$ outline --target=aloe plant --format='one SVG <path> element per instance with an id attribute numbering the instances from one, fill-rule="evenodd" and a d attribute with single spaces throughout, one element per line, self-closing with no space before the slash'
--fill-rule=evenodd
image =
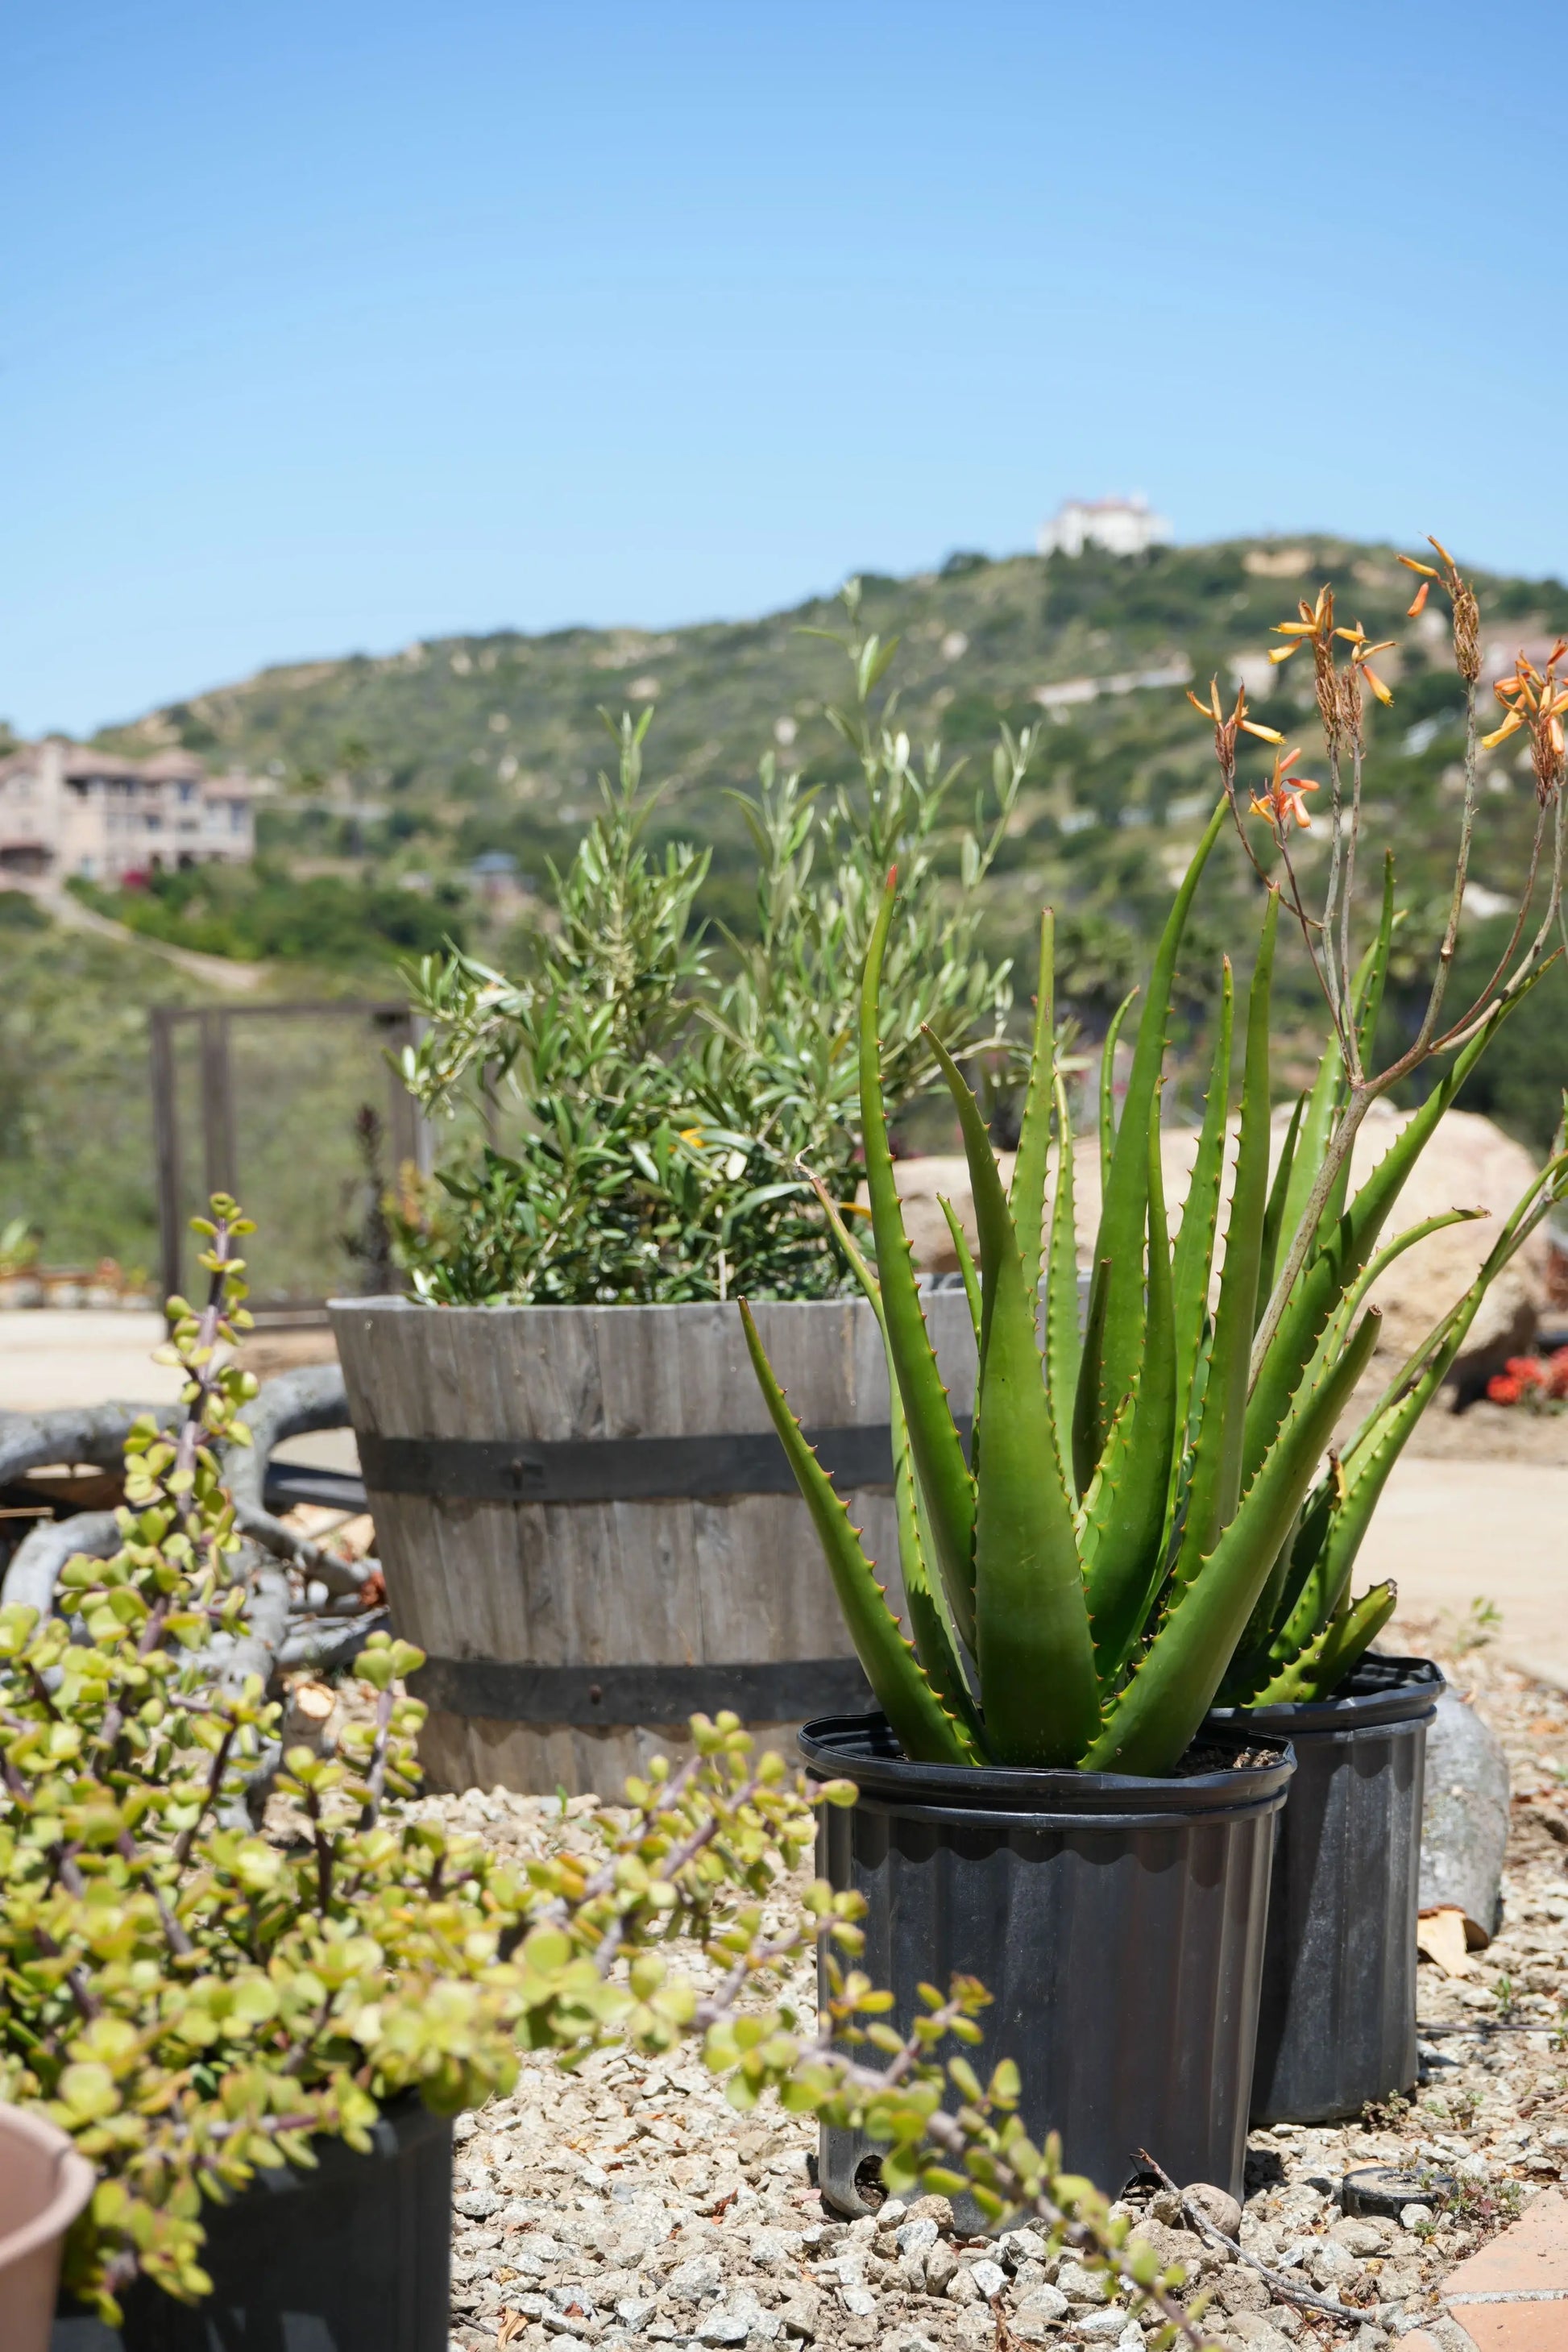
<path id="1" fill-rule="evenodd" d="M 1330 589 L 1282 627 L 1278 661 L 1309 646 L 1333 785 L 1326 904 L 1320 919 L 1305 910 L 1291 841 L 1310 824 L 1296 751 L 1280 751 L 1247 813 L 1268 824 L 1274 871 L 1252 852 L 1237 795 L 1241 736 L 1281 737 L 1210 696 L 1223 792 L 1164 925 L 1139 1022 L 1121 1124 L 1101 1087 L 1102 1201 L 1084 1331 L 1079 1327 L 1069 1102 L 1053 1055 L 1052 919 L 1045 918 L 1029 1084 L 1010 1191 L 1005 1192 L 978 1105 L 950 1054 L 931 1041 L 959 1116 L 973 1189 L 980 1266 L 948 1213 L 976 1328 L 978 1370 L 973 1444 L 967 1456 L 931 1347 L 896 1189 L 879 1076 L 879 1004 L 897 879 L 889 875 L 863 975 L 858 1034 L 861 1123 L 876 1266 L 858 1250 L 825 1187 L 817 1194 L 881 1323 L 889 1366 L 906 1634 L 843 1507 L 792 1414 L 742 1304 L 747 1340 L 769 1409 L 814 1519 L 873 1693 L 911 1760 L 1172 1773 L 1216 1696 L 1243 1706 L 1327 1695 L 1341 1683 L 1394 1611 L 1392 1585 L 1351 1597 L 1353 1559 L 1394 1461 L 1457 1355 L 1488 1287 L 1568 1187 L 1568 1154 L 1560 1150 L 1515 1208 L 1469 1290 L 1438 1323 L 1340 1453 L 1330 1443 L 1377 1343 L 1378 1317 L 1366 1294 L 1391 1259 L 1463 1212 L 1427 1220 L 1379 1246 L 1410 1170 L 1498 1030 L 1541 977 L 1560 908 L 1564 842 L 1560 648 L 1541 674 L 1525 660 L 1496 689 L 1510 715 L 1486 745 L 1530 728 L 1539 816 L 1512 943 L 1481 998 L 1438 1031 L 1477 810 L 1478 608 L 1470 588 L 1439 548 L 1443 569 L 1412 565 L 1448 595 L 1467 712 L 1466 787 L 1452 902 L 1426 1013 L 1415 1038 L 1382 1071 L 1369 1067 L 1397 921 L 1389 857 L 1373 935 L 1352 968 L 1351 937 L 1363 750 L 1363 691 L 1391 700 L 1361 627 L 1336 627 Z M 1186 1203 L 1173 1244 L 1162 1183 L 1160 1102 L 1175 963 L 1200 877 L 1228 814 L 1268 891 L 1245 1016 L 1236 1160 L 1220 1238 L 1236 1007 L 1226 962 L 1207 1102 Z M 1280 911 L 1296 920 L 1332 1023 L 1316 1084 L 1296 1105 L 1271 1173 L 1270 1001 Z M 1352 1193 L 1350 1152 L 1371 1101 L 1437 1055 L 1442 1070 L 1381 1161 Z M 1552 852 L 1545 919 L 1517 956 L 1547 840 Z"/>

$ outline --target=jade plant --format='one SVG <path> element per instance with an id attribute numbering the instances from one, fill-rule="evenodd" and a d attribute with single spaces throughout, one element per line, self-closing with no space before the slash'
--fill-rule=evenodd
<path id="1" fill-rule="evenodd" d="M 1102 1100 L 1103 1193 L 1084 1328 L 1079 1314 L 1070 1105 L 1053 1055 L 1052 922 L 1045 918 L 1029 1087 L 1010 1189 L 1005 1189 L 980 1108 L 952 1055 L 931 1041 L 958 1113 L 973 1190 L 980 1265 L 948 1211 L 974 1322 L 979 1373 L 968 1455 L 929 1340 L 896 1186 L 879 1076 L 879 961 L 897 896 L 890 874 L 864 972 L 859 1031 L 862 1130 L 875 1264 L 859 1249 L 826 1186 L 818 1196 L 882 1324 L 889 1370 L 899 1539 L 909 1639 L 773 1373 L 747 1313 L 746 1338 L 771 1413 L 814 1518 L 872 1690 L 910 1759 L 1167 1775 L 1176 1769 L 1215 1697 L 1250 1705 L 1331 1693 L 1349 1673 L 1395 1606 L 1392 1585 L 1350 1596 L 1354 1555 L 1394 1459 L 1458 1352 L 1488 1285 L 1568 1187 L 1568 1160 L 1559 1151 L 1517 1205 L 1475 1283 L 1405 1365 L 1342 1452 L 1331 1440 L 1373 1353 L 1380 1320 L 1366 1294 L 1389 1261 L 1451 1217 L 1430 1219 L 1379 1246 L 1410 1170 L 1489 1044 L 1542 971 L 1561 901 L 1563 758 L 1557 650 L 1542 674 L 1523 659 L 1497 690 L 1509 716 L 1477 745 L 1478 621 L 1473 593 L 1440 548 L 1441 567 L 1415 566 L 1447 590 L 1468 715 L 1466 784 L 1454 888 L 1426 1012 L 1415 1039 L 1383 1069 L 1368 1070 L 1396 927 L 1392 859 L 1385 860 L 1376 926 L 1359 953 L 1352 923 L 1363 761 L 1363 694 L 1391 699 L 1360 626 L 1336 627 L 1329 589 L 1284 627 L 1280 658 L 1310 645 L 1331 781 L 1326 900 L 1321 917 L 1306 908 L 1293 839 L 1311 827 L 1295 751 L 1281 751 L 1243 814 L 1236 776 L 1240 738 L 1283 739 L 1210 694 L 1223 793 L 1176 895 L 1154 959 L 1119 1125 Z M 1266 824 L 1265 913 L 1247 1002 L 1234 1167 L 1222 1229 L 1234 1012 L 1228 959 L 1223 975 L 1209 1094 L 1186 1205 L 1173 1242 L 1163 1198 L 1160 1103 L 1176 960 L 1203 869 L 1225 824 Z M 1480 999 L 1441 1024 L 1476 811 L 1479 751 L 1530 727 L 1537 798 L 1534 842 L 1510 950 Z M 1313 1088 L 1298 1101 L 1271 1171 L 1270 999 L 1281 911 L 1297 922 L 1332 1026 Z M 1378 1165 L 1352 1192 L 1350 1148 L 1373 1100 L 1437 1056 L 1432 1085 Z M 1552 877 L 1534 936 L 1524 933 L 1546 844 Z"/>
<path id="2" fill-rule="evenodd" d="M 185 1374 L 184 1413 L 167 1433 L 147 1418 L 127 1445 L 121 1549 L 109 1561 L 78 1558 L 62 1571 L 59 1616 L 0 1606 L 0 2099 L 36 2107 L 66 2129 L 99 2173 L 95 2195 L 68 2241 L 65 2285 L 113 2324 L 138 2273 L 185 2302 L 206 2295 L 202 2212 L 284 2161 L 309 2166 L 322 2137 L 362 2149 L 382 2108 L 408 2096 L 450 2113 L 512 2085 L 525 2049 L 568 2065 L 616 2043 L 653 2054 L 693 2039 L 740 2110 L 765 2095 L 882 2144 L 889 2186 L 970 2192 L 990 2213 L 1028 2215 L 1129 2298 L 1155 2347 L 1204 2344 L 1201 2298 L 1182 2301 L 1183 2272 L 1136 2242 L 1091 2182 L 1064 2172 L 1055 2139 L 1035 2146 L 1019 2121 L 1016 2071 L 1005 2063 L 983 2083 L 963 2052 L 981 2040 L 984 1990 L 963 1979 L 931 1999 L 903 2038 L 883 2021 L 889 2001 L 858 1968 L 859 1899 L 795 1875 L 816 1834 L 815 1806 L 850 1799 L 846 1784 L 806 1785 L 775 1755 L 760 1755 L 733 1715 L 693 1719 L 688 1759 L 658 1759 L 563 1848 L 515 1869 L 407 1802 L 419 1785 L 413 1744 L 425 1711 L 402 1683 L 424 1660 L 412 1645 L 374 1635 L 358 1664 L 364 1709 L 326 1757 L 301 1747 L 285 1753 L 260 1824 L 280 1707 L 245 1664 L 249 1586 L 218 1448 L 245 1441 L 239 1413 L 255 1383 L 225 1355 L 243 1325 L 245 1217 L 222 1195 L 200 1227 L 211 1289 L 201 1311 L 172 1300 L 172 1355 Z M 782 1972 L 817 1948 L 825 1984 L 816 2020 L 790 2006 Z M 681 1968 L 677 1937 L 694 1938 L 711 1965 L 702 1986 Z"/>

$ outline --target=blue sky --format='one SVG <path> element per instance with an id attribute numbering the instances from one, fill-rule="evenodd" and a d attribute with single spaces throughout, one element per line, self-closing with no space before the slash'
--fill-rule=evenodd
<path id="1" fill-rule="evenodd" d="M 1525 0 L 1505 17 L 1444 0 L 1309 9 L 915 0 L 276 0 L 244 8 L 68 0 L 7 14 L 0 173 L 0 445 L 6 478 L 0 592 L 0 709 L 23 728 L 88 729 L 281 659 L 386 647 L 454 629 L 683 620 L 769 610 L 864 569 L 917 570 L 958 546 L 1016 551 L 1065 492 L 1144 489 L 1185 539 L 1309 526 L 1412 540 L 1432 528 L 1473 560 L 1532 572 L 1568 571 L 1562 461 L 1565 336 L 1553 259 L 1560 232 L 1555 12 Z"/>

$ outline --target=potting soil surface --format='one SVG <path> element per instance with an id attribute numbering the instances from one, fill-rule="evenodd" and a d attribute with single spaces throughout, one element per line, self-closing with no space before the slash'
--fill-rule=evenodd
<path id="1" fill-rule="evenodd" d="M 601 2054 L 571 2077 L 531 2057 L 515 2094 L 459 2122 L 454 2226 L 452 2346 L 542 2352 L 561 2337 L 614 2348 L 838 2345 L 861 2352 L 1007 2352 L 1011 2345 L 1142 2347 L 1147 2331 L 1075 2263 L 1026 2228 L 1000 2242 L 955 2239 L 944 2200 L 926 2198 L 846 2224 L 825 2209 L 815 2187 L 815 2128 L 771 2102 L 738 2116 L 692 2049 L 656 2061 Z M 1527 2352 L 1549 2321 L 1540 2344 L 1568 2347 L 1568 2307 L 1547 2287 L 1508 2304 L 1444 2303 L 1444 2285 L 1532 2210 L 1536 2234 L 1563 2235 L 1568 2164 L 1568 1697 L 1521 1675 L 1485 1644 L 1441 1661 L 1507 1743 L 1515 1789 L 1503 1931 L 1459 1979 L 1419 1969 L 1422 2078 L 1410 2095 L 1343 2127 L 1279 2127 L 1251 2136 L 1240 2245 L 1270 2273 L 1205 2246 L 1167 2198 L 1141 2195 L 1128 2207 L 1164 2259 L 1184 2259 L 1211 2296 L 1205 2330 L 1229 2352 L 1376 2352 L 1419 2330 L 1447 2352 L 1480 2341 Z M 515 1856 L 587 1840 L 591 1799 L 572 1802 L 472 1791 L 419 1802 Z M 1339 2200 L 1344 2174 L 1376 2165 L 1423 2177 L 1430 2185 L 1397 2216 L 1347 2217 Z M 1435 1625 L 1397 1620 L 1388 1646 L 1431 1650 Z M 1336 2317 L 1291 2298 L 1305 2294 L 1342 2306 Z M 801 1969 L 792 1990 L 808 2006 L 812 1973 Z M 699 1953 L 680 1955 L 700 1982 L 710 1976 Z"/>

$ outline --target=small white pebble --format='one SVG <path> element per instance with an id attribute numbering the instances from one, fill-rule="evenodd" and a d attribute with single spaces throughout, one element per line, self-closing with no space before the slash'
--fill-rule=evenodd
<path id="1" fill-rule="evenodd" d="M 1428 2229 L 1433 2223 L 1432 2209 L 1418 2202 L 1413 2202 L 1402 2208 L 1399 2216 L 1400 2224 L 1405 2230 L 1415 2232 Z"/>

